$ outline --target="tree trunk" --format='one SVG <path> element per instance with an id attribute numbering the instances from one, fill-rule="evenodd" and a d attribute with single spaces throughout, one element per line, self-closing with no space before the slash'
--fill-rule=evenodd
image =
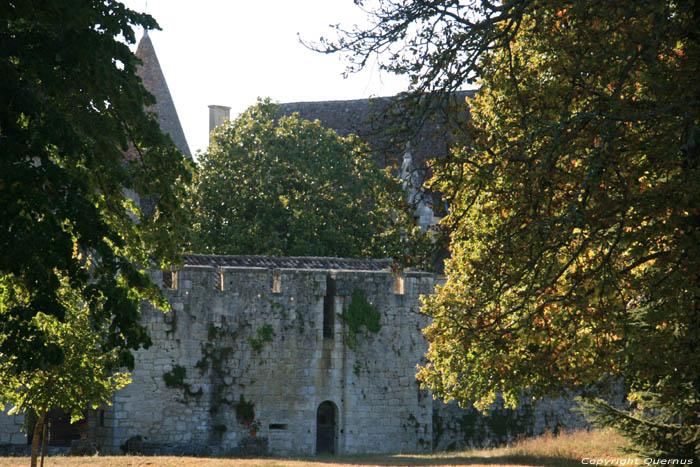
<path id="1" fill-rule="evenodd" d="M 39 443 L 45 419 L 46 413 L 46 409 L 42 409 L 41 414 L 34 428 L 33 438 L 32 442 L 31 459 L 31 467 L 37 467 L 37 462 Z"/>
<path id="2" fill-rule="evenodd" d="M 50 435 L 50 421 L 46 424 L 46 420 L 43 425 L 42 436 L 41 460 L 40 467 L 44 467 L 44 461 L 46 452 L 47 436 L 47 425 L 49 426 L 49 437 Z"/>

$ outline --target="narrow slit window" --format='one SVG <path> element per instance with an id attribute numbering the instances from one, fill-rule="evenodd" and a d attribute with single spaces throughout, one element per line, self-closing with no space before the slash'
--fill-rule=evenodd
<path id="1" fill-rule="evenodd" d="M 176 271 L 168 271 L 164 270 L 162 273 L 162 286 L 164 290 L 177 290 L 177 279 L 178 279 Z"/>
<path id="2" fill-rule="evenodd" d="M 269 424 L 269 429 L 272 430 L 287 430 L 288 428 L 288 424 Z"/>
<path id="3" fill-rule="evenodd" d="M 323 338 L 331 340 L 334 338 L 335 318 L 335 312 L 334 308 L 336 288 L 335 285 L 335 280 L 329 277 L 327 280 L 327 290 L 323 302 Z"/>

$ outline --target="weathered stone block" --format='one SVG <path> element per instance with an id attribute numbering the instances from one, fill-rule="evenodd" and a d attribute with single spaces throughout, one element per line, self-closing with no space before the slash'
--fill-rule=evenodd
<path id="1" fill-rule="evenodd" d="M 25 434 L 20 432 L 14 432 L 9 435 L 9 441 L 8 439 L 9 444 L 26 444 L 27 442 L 27 438 Z M 21 426 L 17 428 L 21 428 Z"/>

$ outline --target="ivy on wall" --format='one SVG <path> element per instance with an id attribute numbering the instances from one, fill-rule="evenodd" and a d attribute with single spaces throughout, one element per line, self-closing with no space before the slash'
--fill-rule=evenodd
<path id="1" fill-rule="evenodd" d="M 235 403 L 236 418 L 239 423 L 246 423 L 249 421 L 254 419 L 255 417 L 254 403 L 245 400 L 245 397 L 241 394 L 237 403 Z"/>
<path id="2" fill-rule="evenodd" d="M 198 391 L 195 392 L 191 390 L 191 386 L 189 383 L 185 383 L 186 373 L 186 368 L 180 365 L 175 365 L 172 370 L 163 374 L 163 378 L 165 382 L 166 387 L 182 389 L 186 396 L 200 397 L 203 393 L 203 389 L 200 387 Z"/>
<path id="3" fill-rule="evenodd" d="M 352 293 L 350 303 L 347 309 L 342 312 L 341 316 L 348 326 L 348 332 L 346 338 L 346 344 L 351 348 L 356 348 L 358 344 L 358 336 L 362 331 L 363 326 L 369 332 L 377 333 L 381 328 L 380 319 L 381 315 L 371 303 L 367 300 L 365 291 L 356 288 Z"/>
<path id="4" fill-rule="evenodd" d="M 257 329 L 257 337 L 249 337 L 248 340 L 253 350 L 257 353 L 261 352 L 265 343 L 271 342 L 275 336 L 274 331 L 271 325 L 266 324 L 261 327 Z"/>

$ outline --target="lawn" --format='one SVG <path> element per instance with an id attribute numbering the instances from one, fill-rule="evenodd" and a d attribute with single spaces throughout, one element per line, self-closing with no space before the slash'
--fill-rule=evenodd
<path id="1" fill-rule="evenodd" d="M 485 450 L 428 454 L 395 454 L 351 455 L 327 457 L 240 459 L 222 458 L 115 456 L 71 457 L 51 457 L 46 459 L 45 467 L 95 466 L 99 467 L 116 466 L 133 466 L 164 467 L 168 466 L 203 467 L 241 466 L 246 467 L 311 467 L 334 466 L 453 466 L 457 465 L 480 466 L 555 466 L 570 467 L 583 465 L 582 459 L 631 459 L 625 464 L 633 465 L 634 456 L 627 456 L 618 450 L 618 446 L 624 444 L 623 439 L 609 430 L 595 430 L 591 431 L 577 431 L 556 436 L 549 434 L 536 438 L 523 440 L 507 447 Z M 0 467 L 23 465 L 29 465 L 29 458 L 0 458 Z"/>

